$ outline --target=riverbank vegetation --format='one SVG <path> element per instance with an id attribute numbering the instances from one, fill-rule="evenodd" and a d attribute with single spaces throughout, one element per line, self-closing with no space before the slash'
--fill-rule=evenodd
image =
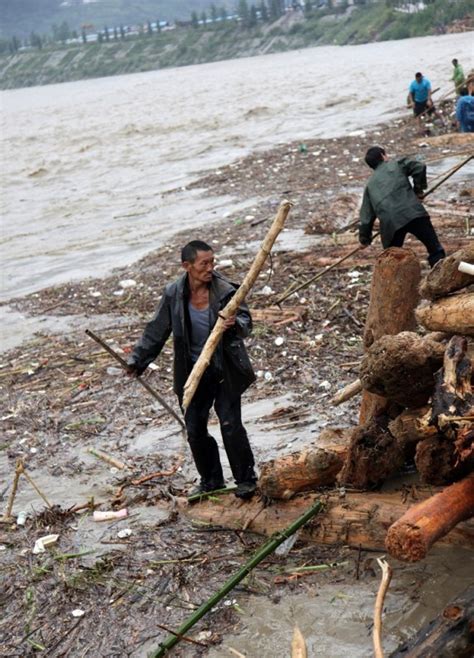
<path id="1" fill-rule="evenodd" d="M 170 24 L 155 17 L 137 26 L 118 25 L 97 30 L 91 25 L 83 24 L 74 29 L 66 23 L 55 25 L 51 35 L 41 35 L 33 32 L 26 41 L 14 36 L 0 41 L 0 88 L 13 88 L 144 71 L 276 52 L 327 44 L 346 45 L 474 29 L 471 0 L 452 2 L 436 0 L 417 13 L 404 13 L 402 0 L 386 0 L 368 5 L 340 6 L 321 6 L 314 0 L 307 1 L 298 10 L 284 11 L 280 2 L 264 0 L 253 4 L 240 0 L 237 14 L 231 16 L 226 9 L 212 4 L 207 12 L 193 12 L 189 20 Z"/>

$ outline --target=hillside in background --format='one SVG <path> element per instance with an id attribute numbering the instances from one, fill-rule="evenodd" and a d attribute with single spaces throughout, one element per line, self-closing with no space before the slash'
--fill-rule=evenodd
<path id="1" fill-rule="evenodd" d="M 24 46 L 17 38 L 0 41 L 0 88 L 14 88 L 152 70 L 284 51 L 326 44 L 345 45 L 463 31 L 474 30 L 472 0 L 436 0 L 425 9 L 416 13 L 398 11 L 397 2 L 404 4 L 403 0 L 394 0 L 388 5 L 384 2 L 335 11 L 329 8 L 320 8 L 315 4 L 305 11 L 291 11 L 278 13 L 275 4 L 268 1 L 268 11 L 260 14 L 244 0 L 240 0 L 239 5 L 242 12 L 238 19 L 216 15 L 214 20 L 199 21 L 196 15 L 194 23 L 161 27 L 155 22 L 148 21 L 135 30 L 128 32 L 115 26 L 94 34 L 83 32 L 74 38 L 58 33 L 44 40 L 35 33 Z M 462 62 L 467 67 L 472 68 L 472 62 Z"/>
<path id="2" fill-rule="evenodd" d="M 29 37 L 32 31 L 41 34 L 52 33 L 53 25 L 67 22 L 71 29 L 80 32 L 82 25 L 94 25 L 98 30 L 107 25 L 134 24 L 158 19 L 164 21 L 189 20 L 193 11 L 199 12 L 209 8 L 209 0 L 85 0 L 54 0 L 0 0 L 0 36 L 5 37 L 17 36 L 19 38 Z M 217 4 L 229 7 L 235 3 L 220 0 Z"/>

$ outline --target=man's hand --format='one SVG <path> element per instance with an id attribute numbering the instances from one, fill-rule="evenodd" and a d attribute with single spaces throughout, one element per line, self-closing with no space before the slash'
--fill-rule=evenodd
<path id="1" fill-rule="evenodd" d="M 231 316 L 226 319 L 225 319 L 223 315 L 219 314 L 219 317 L 224 320 L 224 330 L 227 330 L 235 325 L 236 321 L 236 315 Z"/>

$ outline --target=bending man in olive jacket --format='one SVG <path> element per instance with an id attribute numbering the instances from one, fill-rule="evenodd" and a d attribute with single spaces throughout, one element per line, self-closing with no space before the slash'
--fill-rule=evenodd
<path id="1" fill-rule="evenodd" d="M 406 234 L 411 233 L 424 244 L 428 252 L 428 260 L 431 267 L 446 255 L 426 210 L 420 201 L 423 191 L 427 186 L 426 179 L 426 166 L 419 161 L 406 158 L 390 161 L 383 148 L 376 146 L 369 149 L 366 154 L 365 161 L 374 171 L 365 189 L 359 219 L 359 240 L 362 246 L 370 245 L 372 238 L 372 231 L 375 219 L 379 218 L 382 244 L 384 248 L 403 246 Z M 409 176 L 413 178 L 413 188 L 410 183 Z"/>
<path id="2" fill-rule="evenodd" d="M 257 489 L 253 455 L 241 417 L 241 395 L 256 379 L 242 339 L 250 334 L 252 326 L 251 316 L 246 305 L 242 304 L 236 315 L 225 320 L 225 332 L 185 414 L 185 421 L 190 448 L 201 479 L 198 491 L 210 491 L 225 486 L 217 443 L 207 430 L 209 413 L 213 404 L 219 419 L 224 445 L 237 486 L 236 495 L 241 498 L 250 498 Z M 195 240 L 187 244 L 181 254 L 184 274 L 165 288 L 161 301 L 152 319 L 147 325 L 128 362 L 130 373 L 140 375 L 159 354 L 171 333 L 174 341 L 174 390 L 182 404 L 184 385 L 221 311 L 236 291 L 236 286 L 214 270 L 214 254 L 212 248 L 204 242 Z"/>

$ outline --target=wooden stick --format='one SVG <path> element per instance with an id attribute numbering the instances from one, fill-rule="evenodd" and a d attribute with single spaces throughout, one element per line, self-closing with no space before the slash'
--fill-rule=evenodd
<path id="1" fill-rule="evenodd" d="M 31 485 L 36 491 L 50 509 L 53 507 L 46 497 L 41 491 L 29 474 L 27 472 L 25 468 L 23 466 L 23 470 L 22 472 L 24 476 Z"/>
<path id="2" fill-rule="evenodd" d="M 343 402 L 344 402 L 356 395 L 362 391 L 362 384 L 360 379 L 356 379 L 356 380 L 350 383 L 340 390 L 330 401 L 333 406 L 337 406 Z"/>
<path id="3" fill-rule="evenodd" d="M 301 631 L 297 625 L 295 625 L 291 646 L 291 658 L 307 658 L 307 649 L 305 639 Z"/>
<path id="4" fill-rule="evenodd" d="M 382 631 L 382 616 L 384 600 L 392 577 L 392 569 L 385 559 L 381 559 L 377 558 L 377 562 L 382 570 L 382 578 L 377 595 L 374 612 L 373 640 L 374 652 L 375 658 L 383 658 L 383 653 L 381 637 Z"/>
<path id="5" fill-rule="evenodd" d="M 280 205 L 276 216 L 244 280 L 230 301 L 220 313 L 216 323 L 211 332 L 201 353 L 190 374 L 184 386 L 183 401 L 182 405 L 184 410 L 188 408 L 204 372 L 209 365 L 213 354 L 225 330 L 224 325 L 226 319 L 234 315 L 252 287 L 266 260 L 276 239 L 281 231 L 292 205 L 289 201 L 283 201 Z"/>
<path id="6" fill-rule="evenodd" d="M 291 285 L 275 303 L 280 304 L 290 296 L 295 293 L 306 287 L 323 276 L 328 272 L 335 268 L 340 264 L 352 256 L 356 253 L 364 248 L 364 245 L 360 245 L 354 249 L 331 265 L 327 267 L 323 270 L 310 279 L 294 287 L 293 288 L 294 284 Z M 376 232 L 373 236 L 373 238 L 377 237 L 380 232 Z"/>
<path id="7" fill-rule="evenodd" d="M 185 431 L 185 426 L 184 422 L 180 417 L 164 399 L 145 381 L 139 376 L 135 378 L 161 405 L 169 413 L 174 417 L 180 425 L 183 431 Z M 118 361 L 124 370 L 128 371 L 128 365 L 124 359 L 104 341 L 100 337 L 90 330 L 86 329 L 85 333 L 100 345 L 114 358 Z"/>
<path id="8" fill-rule="evenodd" d="M 16 464 L 15 473 L 11 490 L 5 511 L 0 521 L 6 523 L 11 522 L 12 518 L 11 514 L 17 490 L 19 477 L 24 470 L 23 462 L 19 459 Z"/>
<path id="9" fill-rule="evenodd" d="M 107 454 L 96 450 L 94 448 L 90 448 L 88 452 L 96 457 L 113 466 L 121 470 L 126 469 L 126 464 Z"/>

